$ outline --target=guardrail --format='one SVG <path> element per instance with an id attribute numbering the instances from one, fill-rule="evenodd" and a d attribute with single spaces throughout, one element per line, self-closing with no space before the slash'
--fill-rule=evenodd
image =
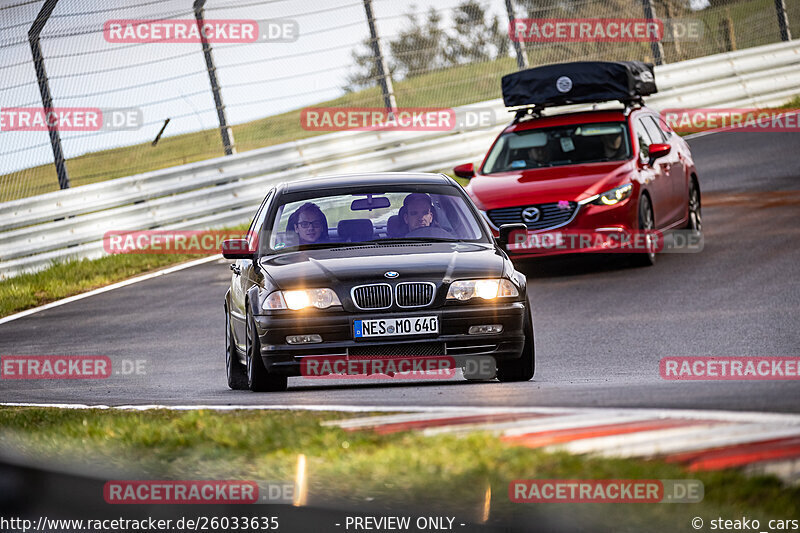
<path id="1" fill-rule="evenodd" d="M 495 136 L 511 118 L 499 98 L 455 109 L 458 119 L 477 109 L 494 119 L 481 129 L 457 129 L 446 132 L 413 132 L 393 131 L 339 132 L 204 161 L 78 187 L 0 204 L 0 279 L 44 268 L 54 261 L 103 255 L 102 237 L 107 230 L 176 229 L 201 229 L 246 223 L 271 184 L 303 177 L 348 172 L 406 171 L 442 171 L 460 163 L 482 158 Z M 656 109 L 675 107 L 745 107 L 778 105 L 800 93 L 800 39 L 656 67 L 656 79 L 660 92 L 647 99 L 647 104 Z"/>

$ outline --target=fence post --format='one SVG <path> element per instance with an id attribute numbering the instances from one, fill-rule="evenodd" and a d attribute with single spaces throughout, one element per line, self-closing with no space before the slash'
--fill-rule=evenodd
<path id="1" fill-rule="evenodd" d="M 651 49 L 653 56 L 655 65 L 663 65 L 663 48 L 660 41 L 650 41 Z M 649 20 L 653 20 L 656 18 L 652 0 L 642 0 L 643 9 L 645 18 Z"/>
<path id="2" fill-rule="evenodd" d="M 784 0 L 775 0 L 775 5 L 779 28 L 782 41 L 789 41 L 792 39 Z"/>
<path id="3" fill-rule="evenodd" d="M 515 15 L 511 0 L 505 0 L 505 5 L 509 21 L 509 38 L 511 38 L 515 51 L 517 64 L 519 70 L 527 69 L 529 65 L 525 49 L 524 43 L 512 37 L 514 33 L 515 29 L 514 25 Z"/>
<path id="4" fill-rule="evenodd" d="M 216 69 L 213 59 L 212 50 L 203 30 L 204 18 L 204 5 L 206 0 L 195 0 L 193 7 L 199 30 L 204 55 L 214 100 L 219 122 L 219 127 L 226 156 L 236 153 L 232 129 L 227 124 L 225 109 L 222 99 L 221 93 L 216 74 Z"/>
<path id="5" fill-rule="evenodd" d="M 53 104 L 39 39 L 40 34 L 59 0 L 46 0 L 39 13 L 28 31 L 28 38 L 32 53 L 38 83 L 47 124 L 60 189 L 66 189 L 70 187 L 70 183 L 64 157 L 57 123 L 51 123 L 49 116 L 53 108 Z"/>
<path id="6" fill-rule="evenodd" d="M 735 28 L 729 7 L 726 7 L 725 17 L 720 20 L 719 24 L 720 30 L 725 48 L 724 51 L 728 52 L 737 50 L 735 34 Z"/>
<path id="7" fill-rule="evenodd" d="M 370 33 L 371 45 L 375 59 L 385 107 L 389 115 L 393 116 L 394 112 L 397 108 L 391 77 L 382 50 L 375 24 L 372 9 L 372 0 L 364 0 L 364 6 Z"/>

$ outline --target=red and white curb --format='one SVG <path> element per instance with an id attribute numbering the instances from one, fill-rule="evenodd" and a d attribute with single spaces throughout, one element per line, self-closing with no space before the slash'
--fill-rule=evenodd
<path id="1" fill-rule="evenodd" d="M 749 473 L 766 473 L 775 475 L 790 483 L 800 483 L 800 415 L 790 414 L 713 411 L 636 409 L 588 409 L 558 408 L 511 410 L 462 409 L 458 411 L 449 408 L 442 411 L 430 411 L 365 417 L 325 423 L 349 431 L 370 430 L 383 434 L 405 431 L 417 431 L 424 435 L 461 434 L 479 431 L 490 432 L 509 444 L 554 451 L 610 457 L 639 458 L 656 458 L 683 465 L 690 471 L 742 468 Z"/>

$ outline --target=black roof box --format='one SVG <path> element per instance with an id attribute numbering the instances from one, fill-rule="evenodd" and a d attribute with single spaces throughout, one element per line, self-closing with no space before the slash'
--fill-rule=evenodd
<path id="1" fill-rule="evenodd" d="M 605 62 L 601 61 L 586 61 L 546 65 L 509 74 L 502 78 L 502 89 L 504 104 L 508 107 L 531 106 L 540 107 L 619 100 L 625 102 L 639 100 L 643 97 L 657 92 L 652 64 L 636 61 Z"/>

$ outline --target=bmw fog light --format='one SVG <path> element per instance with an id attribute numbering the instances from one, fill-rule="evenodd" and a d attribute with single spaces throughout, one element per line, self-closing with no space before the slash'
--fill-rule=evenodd
<path id="1" fill-rule="evenodd" d="M 476 335 L 479 334 L 500 334 L 503 330 L 503 326 L 499 324 L 493 324 L 491 325 L 480 325 L 470 326 L 468 332 L 470 334 Z"/>
<path id="2" fill-rule="evenodd" d="M 321 343 L 322 339 L 321 335 L 315 334 L 309 334 L 305 335 L 291 335 L 286 337 L 286 342 L 289 344 L 306 344 Z"/>

